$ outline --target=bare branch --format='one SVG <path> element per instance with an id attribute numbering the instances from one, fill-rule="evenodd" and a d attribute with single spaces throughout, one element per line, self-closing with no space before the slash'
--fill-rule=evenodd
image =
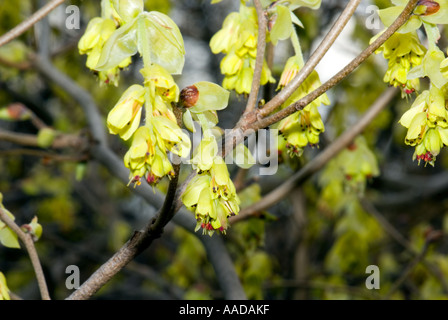
<path id="1" fill-rule="evenodd" d="M 65 1 L 63 0 L 52 0 L 36 12 L 26 20 L 21 23 L 0 37 L 0 47 L 18 37 L 33 26 L 35 24 L 49 14 L 53 10 Z"/>
<path id="2" fill-rule="evenodd" d="M 361 0 L 351 0 L 320 44 L 297 75 L 271 100 L 260 109 L 260 115 L 264 117 L 268 115 L 288 99 L 289 96 L 296 91 L 299 87 L 311 73 L 335 41 L 353 15 Z"/>
<path id="3" fill-rule="evenodd" d="M 263 128 L 264 128 L 281 120 L 293 113 L 302 109 L 327 91 L 335 86 L 344 79 L 352 72 L 372 54 L 393 34 L 407 21 L 417 4 L 418 0 L 410 0 L 402 12 L 397 18 L 380 36 L 338 73 L 319 87 L 298 101 L 270 116 L 256 121 L 253 123 L 247 123 L 247 125 L 242 125 L 241 128 L 243 132 L 249 129 L 257 130 Z"/>
<path id="4" fill-rule="evenodd" d="M 49 60 L 36 58 L 36 68 L 51 81 L 60 86 L 74 99 L 78 102 L 85 114 L 95 142 L 90 149 L 92 157 L 106 167 L 111 174 L 120 180 L 126 185 L 129 181 L 129 170 L 123 166 L 123 162 L 107 145 L 102 118 L 95 103 L 89 93 L 83 89 L 71 79 L 54 67 Z M 226 248 L 221 238 L 217 236 L 211 238 L 198 236 L 204 246 L 208 257 L 215 271 L 217 279 L 226 299 L 246 299 L 245 293 Z M 126 244 L 103 266 L 98 269 L 95 276 L 92 280 L 91 288 L 97 285 L 96 280 L 103 276 L 109 279 L 126 265 L 131 257 L 135 257 L 138 252 L 136 244 L 141 240 L 137 231 Z M 164 195 L 154 190 L 147 184 L 143 184 L 136 188 L 129 189 L 153 206 L 161 208 L 164 202 Z M 194 216 L 176 204 L 180 202 L 176 200 L 175 215 L 172 220 L 192 233 L 196 224 Z M 75 298 L 88 297 L 93 291 L 72 295 L 71 299 Z M 183 187 L 179 187 L 175 198 L 179 199 Z"/>
<path id="5" fill-rule="evenodd" d="M 231 224 L 243 220 L 273 205 L 288 195 L 293 188 L 304 181 L 319 170 L 330 160 L 352 142 L 354 138 L 362 132 L 367 126 L 388 104 L 399 90 L 393 87 L 386 90 L 372 105 L 360 120 L 352 127 L 348 129 L 332 143 L 328 147 L 285 182 L 265 196 L 260 201 L 249 207 L 242 209 L 238 215 L 230 218 Z"/>
<path id="6" fill-rule="evenodd" d="M 33 268 L 35 272 L 36 276 L 42 299 L 45 300 L 50 300 L 50 298 L 45 278 L 41 264 L 31 235 L 23 232 L 21 228 L 13 221 L 2 207 L 0 207 L 0 219 L 10 228 L 15 232 L 24 244 L 30 258 Z"/>
<path id="7" fill-rule="evenodd" d="M 255 6 L 258 18 L 258 29 L 257 52 L 251 90 L 246 106 L 245 113 L 251 112 L 255 109 L 257 101 L 260 86 L 260 82 L 262 71 L 263 65 L 266 46 L 266 32 L 267 20 L 265 15 L 264 10 L 259 0 L 254 0 L 254 6 Z"/>

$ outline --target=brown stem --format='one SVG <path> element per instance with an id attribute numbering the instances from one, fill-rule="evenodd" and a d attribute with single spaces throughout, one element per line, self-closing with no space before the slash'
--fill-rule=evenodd
<path id="1" fill-rule="evenodd" d="M 299 87 L 311 73 L 335 41 L 353 15 L 361 0 L 351 0 L 347 5 L 345 9 L 341 14 L 325 37 L 306 63 L 296 76 L 271 100 L 260 109 L 260 115 L 265 117 L 275 110 L 279 106 L 285 102 Z"/>
<path id="2" fill-rule="evenodd" d="M 273 205 L 288 195 L 292 189 L 322 168 L 325 164 L 352 142 L 354 138 L 362 132 L 367 126 L 388 104 L 398 91 L 397 89 L 392 87 L 385 91 L 372 105 L 360 120 L 352 127 L 348 129 L 322 152 L 281 185 L 266 195 L 258 202 L 246 208 L 242 209 L 238 215 L 230 218 L 231 224 L 243 220 Z"/>
<path id="3" fill-rule="evenodd" d="M 53 0 L 48 3 L 36 12 L 26 20 L 21 23 L 0 37 L 0 47 L 18 37 L 47 15 L 58 6 L 64 2 L 64 0 Z"/>
<path id="4" fill-rule="evenodd" d="M 246 114 L 254 110 L 256 106 L 258 96 L 263 65 L 266 46 L 266 32 L 267 20 L 265 15 L 264 10 L 259 0 L 254 0 L 254 6 L 255 6 L 258 18 L 258 31 L 257 50 L 257 54 L 255 64 L 253 77 L 251 89 L 245 111 Z"/>
<path id="5" fill-rule="evenodd" d="M 22 230 L 9 216 L 6 212 L 4 208 L 0 207 L 0 219 L 10 228 L 15 232 L 24 244 L 30 258 L 33 268 L 35 272 L 41 296 L 43 300 L 50 300 L 50 298 L 45 278 L 41 264 L 31 235 L 24 232 Z"/>
<path id="6" fill-rule="evenodd" d="M 326 82 L 303 98 L 280 111 L 268 117 L 241 126 L 242 131 L 250 129 L 256 130 L 267 127 L 285 118 L 295 112 L 301 110 L 310 103 L 330 89 L 335 86 L 344 79 L 372 54 L 393 34 L 406 22 L 417 4 L 418 0 L 410 0 L 402 12 L 392 24 L 371 44 L 338 73 Z"/>

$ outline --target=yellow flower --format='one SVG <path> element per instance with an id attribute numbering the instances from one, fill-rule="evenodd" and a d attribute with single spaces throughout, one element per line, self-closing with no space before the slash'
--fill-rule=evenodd
<path id="1" fill-rule="evenodd" d="M 139 126 L 141 118 L 142 107 L 145 101 L 145 89 L 139 85 L 132 85 L 127 89 L 114 107 L 109 113 L 107 119 L 107 125 L 111 134 L 119 134 L 123 140 L 128 140 L 133 134 Z"/>
<path id="2" fill-rule="evenodd" d="M 140 71 L 144 78 L 144 85 L 150 88 L 150 95 L 153 99 L 158 94 L 165 102 L 169 103 L 178 101 L 179 93 L 179 89 L 173 78 L 169 72 L 164 68 L 157 64 L 153 64 L 144 68 Z"/>

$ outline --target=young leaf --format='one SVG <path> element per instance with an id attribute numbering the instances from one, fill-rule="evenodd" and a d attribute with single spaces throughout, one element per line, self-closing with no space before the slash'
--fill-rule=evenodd
<path id="1" fill-rule="evenodd" d="M 293 30 L 291 15 L 290 10 L 286 7 L 279 4 L 276 8 L 276 13 L 275 22 L 271 30 L 270 35 L 271 42 L 275 45 L 277 44 L 278 40 L 284 40 L 290 37 L 291 33 Z"/>
<path id="2" fill-rule="evenodd" d="M 3 273 L 1 271 L 0 273 L 0 300 L 10 300 L 9 289 L 6 282 L 6 279 Z"/>
<path id="3" fill-rule="evenodd" d="M 12 231 L 9 227 L 4 227 L 4 228 L 0 230 L 0 241 L 5 247 L 12 248 L 20 248 L 20 245 L 18 241 L 18 237 L 16 233 Z"/>
<path id="4" fill-rule="evenodd" d="M 143 34 L 139 34 L 138 47 L 140 53 L 142 53 L 141 42 L 141 37 L 148 37 L 151 45 L 151 61 L 160 65 L 172 74 L 181 74 L 184 64 L 184 59 L 185 52 L 183 39 L 179 29 L 172 19 L 166 15 L 155 11 L 150 12 L 144 12 L 139 15 L 138 19 L 145 19 L 145 29 Z"/>

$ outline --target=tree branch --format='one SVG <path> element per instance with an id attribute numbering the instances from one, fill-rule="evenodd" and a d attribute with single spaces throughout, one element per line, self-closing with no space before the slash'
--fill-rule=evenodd
<path id="1" fill-rule="evenodd" d="M 6 33 L 0 37 L 0 47 L 18 37 L 30 28 L 35 24 L 46 16 L 53 10 L 65 1 L 63 0 L 52 0 L 40 9 L 27 19 Z"/>
<path id="2" fill-rule="evenodd" d="M 2 207 L 0 207 L 0 219 L 10 228 L 15 232 L 24 244 L 30 258 L 33 268 L 35 272 L 41 296 L 43 300 L 50 300 L 50 298 L 44 273 L 35 247 L 34 242 L 31 235 L 23 232 L 21 228 L 13 221 Z"/>
<path id="3" fill-rule="evenodd" d="M 264 10 L 259 0 L 254 0 L 254 6 L 255 6 L 258 18 L 258 32 L 257 49 L 257 53 L 254 70 L 252 83 L 251 90 L 246 106 L 245 113 L 249 113 L 255 109 L 257 102 L 263 65 L 266 46 L 266 32 L 267 20 L 265 15 Z"/>
<path id="4" fill-rule="evenodd" d="M 372 105 L 358 122 L 352 127 L 348 129 L 324 150 L 320 153 L 312 160 L 307 163 L 304 167 L 285 182 L 265 196 L 258 202 L 246 208 L 242 209 L 238 215 L 230 218 L 231 224 L 243 220 L 273 205 L 288 195 L 292 189 L 318 171 L 330 160 L 352 142 L 354 138 L 362 132 L 367 126 L 388 104 L 397 93 L 398 89 L 391 87 L 386 90 Z"/>
<path id="5" fill-rule="evenodd" d="M 410 0 L 402 12 L 392 24 L 371 44 L 338 73 L 326 82 L 316 89 L 298 101 L 270 116 L 242 126 L 240 127 L 243 132 L 250 129 L 256 130 L 267 127 L 281 120 L 295 112 L 301 110 L 310 103 L 343 80 L 373 53 L 393 34 L 407 21 L 417 4 L 418 0 Z"/>
<path id="6" fill-rule="evenodd" d="M 335 41 L 353 15 L 361 0 L 351 0 L 322 41 L 297 75 L 272 99 L 260 109 L 260 114 L 263 118 L 267 116 L 283 103 L 295 92 L 311 73 Z"/>
<path id="7" fill-rule="evenodd" d="M 92 157 L 106 167 L 111 174 L 127 185 L 129 181 L 129 170 L 123 166 L 123 162 L 107 145 L 103 121 L 96 105 L 89 93 L 53 66 L 50 61 L 37 58 L 36 68 L 51 81 L 58 85 L 77 101 L 83 110 L 88 121 L 88 125 L 95 141 L 89 150 Z M 217 236 L 211 237 L 203 237 L 194 233 L 203 244 L 209 259 L 215 271 L 218 282 L 224 293 L 225 299 L 246 299 L 246 296 L 227 250 L 221 238 Z M 87 298 L 105 283 L 98 280 L 103 276 L 109 279 L 126 265 L 138 252 L 136 245 L 140 240 L 141 232 L 136 232 L 131 238 L 108 262 L 95 272 L 95 276 L 90 279 L 89 289 L 82 293 L 74 292 L 71 298 Z M 129 189 L 153 206 L 161 208 L 164 203 L 163 195 L 146 184 L 142 184 L 137 188 Z M 173 217 L 172 221 L 191 232 L 195 229 L 196 221 L 192 214 L 183 209 Z M 179 199 L 183 187 L 180 187 L 175 198 Z M 176 206 L 174 212 L 179 211 L 180 207 Z"/>

